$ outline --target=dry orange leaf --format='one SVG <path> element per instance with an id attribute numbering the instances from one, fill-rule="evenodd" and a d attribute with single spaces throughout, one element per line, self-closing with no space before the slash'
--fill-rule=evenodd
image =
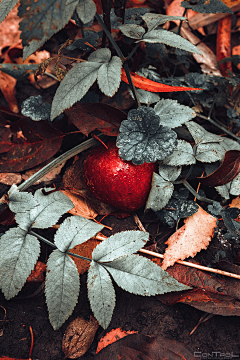
<path id="1" fill-rule="evenodd" d="M 138 333 L 138 331 L 123 331 L 122 328 L 116 328 L 118 329 L 114 329 L 109 332 L 103 337 L 100 340 L 97 347 L 96 354 L 100 351 L 107 346 L 128 335 L 135 334 L 133 333 Z"/>
<path id="2" fill-rule="evenodd" d="M 217 61 L 219 61 L 227 57 L 231 57 L 231 21 L 232 17 L 233 16 L 229 15 L 218 21 L 217 41 L 216 45 L 216 49 Z M 219 64 L 219 68 L 223 76 L 227 76 L 229 75 L 228 70 L 232 71 L 232 66 L 231 62 L 227 62 L 220 65 Z"/>
<path id="3" fill-rule="evenodd" d="M 72 215 L 76 215 L 81 216 L 88 219 L 95 219 L 98 214 L 91 206 L 89 202 L 90 201 L 88 201 L 78 193 L 73 191 L 67 190 L 61 190 L 61 192 L 65 194 L 73 203 L 75 207 L 68 212 L 72 214 Z"/>
<path id="4" fill-rule="evenodd" d="M 165 271 L 169 266 L 171 266 L 178 260 L 183 260 L 189 256 L 194 257 L 201 249 L 206 249 L 209 244 L 214 233 L 214 230 L 216 226 L 217 219 L 203 210 L 200 206 L 198 211 L 189 217 L 184 220 L 185 223 L 186 224 L 179 229 L 168 239 L 166 243 L 168 247 L 165 252 L 162 267 Z"/>
<path id="5" fill-rule="evenodd" d="M 94 238 L 92 238 L 87 241 L 79 245 L 77 245 L 72 249 L 70 249 L 71 252 L 77 254 L 91 259 L 92 257 L 92 252 L 93 250 L 101 241 Z M 77 267 L 78 271 L 80 275 L 87 271 L 90 265 L 90 262 L 86 260 L 82 260 L 82 259 L 76 257 L 70 256 L 74 261 Z M 103 237 L 106 237 L 102 235 L 100 235 Z"/>

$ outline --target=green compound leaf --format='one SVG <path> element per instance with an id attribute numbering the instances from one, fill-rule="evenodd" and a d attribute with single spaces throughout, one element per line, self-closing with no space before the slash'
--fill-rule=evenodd
<path id="1" fill-rule="evenodd" d="M 73 204 L 69 198 L 60 191 L 55 191 L 47 195 L 42 192 L 43 189 L 38 189 L 34 195 L 34 199 L 38 205 L 28 211 L 22 212 L 18 212 L 15 216 L 16 221 L 22 229 L 28 231 L 30 227 L 37 228 L 47 228 L 53 226 L 59 219 L 62 215 L 68 211 L 73 208 Z M 43 190 L 46 190 L 56 190 L 51 188 L 47 188 Z"/>
<path id="2" fill-rule="evenodd" d="M 95 3 L 91 0 L 79 0 L 79 2 L 76 8 L 77 13 L 83 24 L 85 24 L 91 21 L 93 18 L 96 12 L 96 7 Z"/>
<path id="3" fill-rule="evenodd" d="M 120 58 L 116 56 L 113 56 L 111 60 L 111 61 L 102 65 L 99 70 L 98 73 L 97 81 L 100 89 L 106 96 L 112 97 L 117 91 L 120 85 L 121 79 L 121 73 L 122 63 Z"/>
<path id="4" fill-rule="evenodd" d="M 156 30 L 148 31 L 145 35 L 144 34 L 142 39 L 137 41 L 138 42 L 142 41 L 150 43 L 161 43 L 174 47 L 193 53 L 196 53 L 202 55 L 202 54 L 195 45 L 194 45 L 189 41 L 178 35 L 170 31 L 169 31 L 162 29 L 158 29 L 160 30 Z"/>
<path id="5" fill-rule="evenodd" d="M 128 120 L 122 121 L 120 128 L 120 133 L 118 136 L 116 145 L 119 147 L 119 154 L 122 159 L 129 161 L 131 160 L 136 165 L 142 164 L 145 162 L 149 163 L 164 159 L 172 153 L 177 144 L 176 138 L 177 136 L 176 132 L 167 127 L 160 125 L 160 118 L 152 108 L 141 106 L 136 110 L 130 110 L 128 114 Z"/>
<path id="6" fill-rule="evenodd" d="M 54 242 L 57 247 L 60 251 L 64 252 L 86 241 L 97 234 L 98 232 L 102 230 L 104 226 L 92 221 L 79 216 L 74 216 L 64 220 L 57 231 L 54 237 Z"/>
<path id="7" fill-rule="evenodd" d="M 233 12 L 223 1 L 219 0 L 212 0 L 208 1 L 204 0 L 198 0 L 193 2 L 189 0 L 187 0 L 181 2 L 181 6 L 187 9 L 191 9 L 197 12 L 202 13 L 215 13 L 213 14 L 220 13 L 230 13 L 232 14 Z"/>
<path id="8" fill-rule="evenodd" d="M 2 0 L 0 3 L 0 23 L 1 23 L 13 8 L 18 2 L 18 0 Z"/>
<path id="9" fill-rule="evenodd" d="M 143 15 L 142 18 L 145 22 L 147 24 L 148 30 L 148 31 L 152 31 L 153 30 L 160 25 L 164 24 L 168 21 L 172 21 L 177 20 L 187 21 L 187 19 L 186 17 L 178 16 L 173 16 L 158 14 L 151 13 L 147 13 Z"/>
<path id="10" fill-rule="evenodd" d="M 110 275 L 103 266 L 92 260 L 88 273 L 87 285 L 88 289 L 88 296 L 90 303 L 91 308 L 95 317 L 101 326 L 105 329 L 107 328 L 111 320 L 113 312 L 115 305 L 115 292 Z"/>
<path id="11" fill-rule="evenodd" d="M 92 62 L 88 61 L 83 63 L 76 64 L 66 75 L 63 80 L 60 84 L 55 94 L 52 104 L 51 117 L 51 121 L 66 109 L 70 108 L 73 104 L 82 99 L 82 98 L 93 84 L 97 78 L 98 71 L 102 63 Z"/>
<path id="12" fill-rule="evenodd" d="M 24 18 L 20 23 L 19 27 L 22 32 L 20 37 L 23 41 L 23 61 L 25 59 L 39 48 L 53 35 L 63 28 L 69 21 L 79 1 L 80 0 L 38 0 L 37 2 L 33 1 L 29 2 L 29 0 L 21 0 L 18 12 L 18 16 Z"/>
<path id="13" fill-rule="evenodd" d="M 163 294 L 169 292 L 186 290 L 190 289 L 190 287 L 180 283 L 155 263 L 148 259 L 138 255 L 128 255 L 115 260 L 107 264 L 104 264 L 104 266 L 111 275 L 117 284 L 123 289 L 129 292 L 137 295 L 148 296 L 153 296 L 157 294 Z"/>
<path id="14" fill-rule="evenodd" d="M 73 260 L 69 256 L 62 252 L 57 249 L 53 251 L 49 257 L 47 264 L 47 271 L 45 289 L 46 300 L 49 314 L 49 318 L 52 325 L 55 330 L 59 329 L 72 313 L 74 308 L 77 303 L 80 288 L 80 284 L 78 271 L 76 266 Z"/>
<path id="15" fill-rule="evenodd" d="M 95 248 L 92 253 L 92 259 L 96 261 L 100 260 L 105 262 L 108 261 L 112 261 L 122 256 L 131 254 L 137 251 L 146 245 L 149 238 L 149 233 L 141 231 L 123 231 L 113 235 L 106 239 Z"/>
<path id="16" fill-rule="evenodd" d="M 3 235 L 0 238 L 0 287 L 6 299 L 8 300 L 17 295 L 24 285 L 31 272 L 34 268 L 40 253 L 40 244 L 36 237 L 27 234 L 27 231 L 23 230 L 19 228 L 13 228 L 9 230 Z"/>

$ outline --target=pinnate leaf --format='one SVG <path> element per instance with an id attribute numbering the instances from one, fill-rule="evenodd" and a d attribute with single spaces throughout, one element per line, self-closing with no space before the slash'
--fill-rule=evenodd
<path id="1" fill-rule="evenodd" d="M 97 79 L 100 90 L 107 96 L 108 96 L 112 97 L 117 91 L 120 85 L 121 79 L 121 73 L 122 63 L 120 58 L 116 56 L 113 56 L 111 60 L 111 61 L 102 65 L 99 70 Z"/>
<path id="2" fill-rule="evenodd" d="M 101 326 L 105 329 L 107 328 L 111 320 L 113 312 L 115 305 L 115 293 L 111 278 L 109 274 L 103 266 L 92 260 L 88 273 L 87 285 L 88 289 L 88 296 L 90 303 L 91 308 L 95 317 Z"/>
<path id="3" fill-rule="evenodd" d="M 34 200 L 39 204 L 28 211 L 21 213 L 17 213 L 15 216 L 16 221 L 22 229 L 27 230 L 31 227 L 38 228 L 46 228 L 50 227 L 56 223 L 63 214 L 73 208 L 73 205 L 70 199 L 61 192 L 59 191 L 55 191 L 47 195 L 43 195 L 42 189 L 38 189 L 34 195 Z M 56 190 L 54 189 L 48 188 L 47 190 Z"/>
<path id="4" fill-rule="evenodd" d="M 174 128 L 179 126 L 195 117 L 196 115 L 195 111 L 190 108 L 190 107 L 179 104 L 177 100 L 165 99 L 161 99 L 154 107 L 154 109 L 156 113 L 160 118 L 160 124 L 163 126 L 167 126 L 171 128 Z"/>
<path id="5" fill-rule="evenodd" d="M 13 8 L 18 2 L 18 0 L 2 0 L 0 3 L 0 23 L 1 23 Z"/>
<path id="6" fill-rule="evenodd" d="M 179 229 L 168 239 L 166 243 L 168 247 L 165 252 L 163 261 L 162 265 L 162 269 L 166 270 L 170 266 L 171 266 L 178 260 L 183 260 L 189 256 L 194 257 L 201 249 L 206 249 L 209 244 L 214 233 L 214 230 L 218 219 L 207 213 L 200 207 L 199 207 L 198 211 L 189 217 L 184 221 L 186 224 Z"/>
<path id="7" fill-rule="evenodd" d="M 77 245 L 81 244 L 97 234 L 98 232 L 102 230 L 104 226 L 92 221 L 79 216 L 74 216 L 66 219 L 64 221 L 59 228 L 56 233 L 54 237 L 54 242 L 57 247 L 61 252 L 65 252 L 69 249 L 73 248 Z"/>
<path id="8" fill-rule="evenodd" d="M 131 160 L 134 164 L 139 165 L 145 163 L 156 162 L 157 160 L 161 160 L 170 155 L 173 151 L 177 144 L 176 140 L 177 134 L 168 127 L 162 126 L 160 124 L 160 119 L 158 115 L 156 115 L 153 109 L 148 107 L 140 106 L 138 109 L 130 110 L 128 114 L 128 120 L 123 121 L 120 127 L 120 133 L 117 139 L 116 145 L 120 148 L 119 154 L 122 159 L 129 161 Z"/>
<path id="9" fill-rule="evenodd" d="M 65 0 L 55 0 L 48 2 L 45 0 L 39 0 L 36 2 L 31 2 L 31 6 L 29 6 L 29 0 L 21 0 L 17 15 L 24 18 L 20 23 L 21 37 L 24 46 L 23 55 L 23 60 L 24 60 L 41 46 L 52 36 L 64 27 L 70 19 L 79 0 L 73 0 L 69 1 Z"/>
<path id="10" fill-rule="evenodd" d="M 12 212 L 16 213 L 28 211 L 38 205 L 37 201 L 35 200 L 33 195 L 31 193 L 23 192 L 19 192 L 18 188 L 14 183 L 9 190 L 8 192 L 9 198 L 9 207 Z"/>
<path id="11" fill-rule="evenodd" d="M 150 43 L 163 43 L 170 46 L 174 47 L 190 52 L 202 55 L 202 54 L 195 45 L 194 45 L 189 41 L 178 35 L 170 31 L 169 31 L 162 29 L 158 29 L 160 30 L 156 30 L 148 31 L 145 35 L 144 34 L 142 39 L 137 41 L 137 42 L 142 41 Z"/>
<path id="12" fill-rule="evenodd" d="M 27 233 L 27 231 L 17 228 L 12 228 L 0 237 L 0 287 L 6 299 L 8 300 L 17 295 L 24 285 L 31 272 L 34 268 L 40 253 L 40 245 L 37 238 Z"/>
<path id="13" fill-rule="evenodd" d="M 141 231 L 123 231 L 113 235 L 106 239 L 95 248 L 92 253 L 92 259 L 96 261 L 100 260 L 105 262 L 114 260 L 120 257 L 120 256 L 129 255 L 137 251 L 141 248 L 145 246 L 149 238 L 149 233 Z"/>
<path id="14" fill-rule="evenodd" d="M 180 16 L 173 16 L 158 14 L 151 13 L 147 13 L 143 15 L 142 18 L 145 22 L 147 24 L 148 30 L 149 31 L 153 30 L 160 25 L 161 25 L 167 22 L 168 21 L 172 21 L 179 20 L 186 21 L 187 19 L 186 17 Z"/>
<path id="15" fill-rule="evenodd" d="M 79 276 L 77 268 L 73 260 L 69 256 L 62 252 L 57 249 L 50 254 L 47 264 L 47 271 L 45 289 L 46 300 L 49 314 L 49 318 L 52 325 L 55 330 L 59 329 L 72 313 L 75 306 L 77 302 L 79 293 L 80 285 Z"/>
<path id="16" fill-rule="evenodd" d="M 125 36 L 135 39 L 142 39 L 142 37 L 145 33 L 145 29 L 142 26 L 133 24 L 123 24 L 125 25 L 121 25 L 118 27 Z"/>
<path id="17" fill-rule="evenodd" d="M 171 181 L 166 180 L 161 176 L 155 173 L 153 173 L 152 181 L 152 185 L 150 193 L 146 203 L 146 209 L 152 209 L 153 211 L 157 211 L 162 209 L 162 208 L 166 206 L 173 193 L 174 187 Z"/>
<path id="18" fill-rule="evenodd" d="M 77 5 L 76 10 L 79 17 L 83 23 L 84 24 L 85 24 L 91 21 L 93 18 L 96 12 L 96 6 L 93 0 L 79 0 L 79 2 Z"/>
<path id="19" fill-rule="evenodd" d="M 52 120 L 66 109 L 70 108 L 73 104 L 81 99 L 87 92 L 97 78 L 98 70 L 102 64 L 97 62 L 88 61 L 82 63 L 76 64 L 66 75 L 63 80 L 60 84 L 55 94 L 52 104 L 51 116 L 51 120 Z"/>
<path id="20" fill-rule="evenodd" d="M 174 291 L 178 291 L 187 290 L 191 288 L 180 283 L 171 276 L 157 265 L 150 260 L 138 255 L 130 255 L 128 256 L 124 256 L 109 263 L 103 265 L 111 275 L 118 285 L 123 289 L 129 292 L 137 295 L 148 296 Z"/>

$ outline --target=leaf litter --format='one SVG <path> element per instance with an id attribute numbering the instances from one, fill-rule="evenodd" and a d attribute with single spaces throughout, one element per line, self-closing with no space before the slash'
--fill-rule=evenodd
<path id="1" fill-rule="evenodd" d="M 188 201 L 192 201 L 192 205 L 194 205 L 194 201 L 181 198 L 173 197 L 176 195 L 173 190 L 175 186 L 175 182 L 185 176 L 184 167 L 186 166 L 198 164 L 202 162 L 209 162 L 203 166 L 207 169 L 205 165 L 220 166 L 224 158 L 226 152 L 230 150 L 240 150 L 238 149 L 229 149 L 224 143 L 223 137 L 219 137 L 219 135 L 211 136 L 210 130 L 207 135 L 206 131 L 202 138 L 196 138 L 195 134 L 193 130 L 194 125 L 201 126 L 196 122 L 190 121 L 197 114 L 189 107 L 181 105 L 178 96 L 178 100 L 162 99 L 152 100 L 151 95 L 148 90 L 148 93 L 142 93 L 143 104 L 149 105 L 157 102 L 156 109 L 154 108 L 156 115 L 161 117 L 161 113 L 156 112 L 161 103 L 163 105 L 162 110 L 169 105 L 169 109 L 165 112 L 162 113 L 162 122 L 166 121 L 164 126 L 169 126 L 169 128 L 176 129 L 176 133 L 178 134 L 178 127 L 185 127 L 184 122 L 186 124 L 195 141 L 190 143 L 181 139 L 178 139 L 173 150 L 171 148 L 171 154 L 159 159 L 160 163 L 159 170 L 159 175 L 157 174 L 154 176 L 161 178 L 163 185 L 158 186 L 157 182 L 153 182 L 152 193 L 150 193 L 149 202 L 150 206 L 146 206 L 146 210 L 153 209 L 157 215 L 161 211 L 166 213 L 171 212 L 177 216 L 172 218 L 172 225 L 176 225 L 179 219 L 189 216 L 183 211 L 187 210 L 195 212 L 190 218 L 195 216 L 199 210 L 197 212 L 194 206 L 191 207 Z M 132 278 L 136 277 L 139 278 L 139 274 L 137 272 L 129 273 L 130 265 L 131 261 L 135 265 L 135 260 L 140 256 L 129 253 L 128 255 L 123 255 L 118 258 L 114 258 L 115 254 L 111 259 L 111 263 L 103 264 L 98 263 L 99 260 L 103 260 L 105 255 L 106 259 L 107 259 L 112 250 L 110 250 L 111 246 L 106 239 L 105 245 L 107 249 L 102 253 L 103 257 L 98 260 L 92 260 L 92 271 L 101 275 L 106 283 L 107 289 L 111 289 L 109 294 L 109 298 L 105 299 L 102 292 L 101 299 L 104 309 L 106 309 L 106 302 L 108 303 L 113 311 L 115 299 L 114 291 L 112 291 L 112 281 L 109 276 L 109 272 L 119 286 L 126 289 L 131 292 L 132 290 L 149 296 L 149 290 L 145 283 L 141 289 L 142 285 L 136 289 L 133 280 L 129 281 L 131 284 L 130 288 L 121 278 L 120 273 L 123 272 L 125 278 Z M 64 225 L 59 225 L 53 225 L 62 230 L 58 232 L 59 235 L 63 231 L 65 241 L 62 241 L 62 236 L 56 237 L 55 246 L 58 246 L 61 250 L 57 249 L 53 251 L 52 259 L 55 256 L 55 260 L 51 263 L 51 256 L 50 256 L 48 265 L 54 279 L 54 262 L 59 261 L 60 268 L 62 269 L 61 261 L 63 261 L 66 271 L 71 268 L 72 264 L 75 270 L 70 270 L 75 274 L 74 279 L 70 293 L 73 295 L 71 299 L 64 295 L 65 299 L 69 299 L 69 303 L 65 307 L 67 308 L 62 312 L 61 310 L 58 315 L 49 300 L 50 319 L 54 328 L 58 328 L 63 321 L 71 314 L 76 302 L 76 289 L 78 288 L 79 280 L 78 272 L 83 273 L 85 269 L 79 270 L 74 264 L 75 260 L 74 256 L 66 254 L 69 248 L 67 240 L 69 235 L 64 229 Z M 96 78 L 98 82 L 99 89 L 109 97 L 113 95 L 118 90 L 121 75 L 123 80 L 123 71 L 121 71 L 120 57 L 114 56 L 109 58 L 109 51 L 105 49 L 99 57 L 99 59 L 93 52 L 89 59 L 89 64 L 91 61 L 98 63 L 99 61 L 103 63 L 101 66 Z M 10 205 L 16 214 L 16 219 L 22 229 L 17 231 L 20 235 L 21 231 L 25 232 L 21 236 L 21 241 L 26 239 L 26 231 L 35 226 L 33 213 L 36 212 L 37 216 L 36 227 L 41 225 L 41 219 L 38 219 L 39 215 L 37 210 L 37 206 L 41 205 L 40 197 L 36 197 L 38 204 L 28 204 L 28 200 L 15 196 L 9 194 Z M 233 306 L 233 315 L 238 315 L 236 303 L 234 309 L 234 300 L 230 298 L 224 298 L 223 294 L 220 290 L 216 290 L 221 294 L 214 297 L 211 293 L 204 298 L 204 296 L 196 298 L 196 308 L 203 310 L 215 312 L 222 315 Z M 222 215 L 226 226 L 231 235 L 232 240 L 234 237 L 234 233 L 238 231 L 237 220 L 238 212 L 234 209 L 230 210 L 222 208 L 221 207 L 220 202 L 216 202 L 220 207 L 213 203 L 214 206 L 208 206 L 214 215 L 219 217 Z M 155 38 L 150 41 L 157 41 L 160 33 L 166 30 L 157 29 L 155 28 L 168 20 L 172 20 L 171 15 L 169 15 L 163 20 L 160 15 L 155 18 L 152 14 L 142 15 L 148 27 L 148 34 L 146 38 L 150 36 L 149 32 L 154 32 Z M 91 20 L 90 18 L 94 16 L 95 6 L 91 0 L 88 1 L 82 0 L 79 4 L 89 5 L 90 14 L 82 14 L 85 10 L 79 6 L 79 15 L 84 21 Z M 97 315 L 104 327 L 106 326 L 111 318 L 111 311 L 106 311 L 101 314 L 100 315 L 95 305 L 94 295 L 92 293 L 93 298 L 89 299 Z M 229 184 L 221 184 L 217 186 L 217 188 L 225 186 L 226 199 L 229 194 L 238 195 L 240 192 L 234 182 L 237 182 L 237 175 L 236 172 L 231 180 L 232 191 Z M 199 245 L 194 249 L 197 251 L 201 251 L 201 245 L 203 249 L 205 245 L 206 247 L 213 236 L 214 222 L 216 223 L 217 219 L 215 217 L 212 224 L 209 228 L 213 229 L 208 231 L 203 235 L 207 238 L 206 243 Z M 61 278 L 59 282 L 62 294 L 66 293 L 67 283 L 71 280 L 65 279 L 65 271 L 61 270 L 60 272 Z M 96 122 L 97 124 L 84 131 L 84 124 L 80 125 L 80 130 L 83 134 L 86 130 L 86 135 L 97 129 L 101 130 L 101 126 L 98 118 Z M 119 135 L 119 125 L 115 124 L 112 126 L 110 121 L 110 129 L 106 129 L 106 133 L 111 136 L 115 136 Z M 90 216 L 94 213 L 93 217 L 99 212 L 91 208 L 91 207 L 84 199 L 86 206 L 83 211 L 84 214 Z M 163 189 L 167 182 L 171 189 L 167 197 L 165 198 L 163 203 L 158 203 L 161 198 L 165 196 Z M 181 258 L 181 257 L 195 256 L 194 252 L 187 252 L 183 249 L 183 251 L 179 256 L 175 252 L 173 256 Z M 139 89 L 142 90 L 142 86 L 148 86 L 147 80 L 140 79 L 133 74 L 134 82 L 137 77 L 138 84 L 142 84 Z M 93 247 L 96 246 L 96 242 L 87 239 L 86 243 L 91 242 L 95 245 L 91 245 L 86 256 L 90 257 L 89 253 L 91 254 Z M 143 260 L 137 260 L 136 265 L 139 261 L 140 265 L 148 267 L 148 263 Z M 114 72 L 116 66 L 117 70 L 118 78 L 117 82 L 113 81 L 115 75 Z M 46 224 L 47 226 L 51 226 L 53 220 L 47 219 Z M 74 248 L 82 245 L 76 243 L 80 240 L 76 240 L 74 244 L 74 241 L 71 246 L 75 245 Z M 185 282 L 187 286 L 197 286 L 192 284 L 189 280 Z M 179 205 L 180 203 L 185 204 L 185 209 L 181 209 Z M 110 80 L 105 84 L 103 80 L 106 76 Z M 162 86 L 162 90 L 170 91 L 166 84 L 166 87 Z M 32 43 L 32 48 L 28 51 L 32 51 L 36 45 L 33 41 Z M 22 204 L 29 205 L 29 208 L 21 208 Z M 116 243 L 118 238 L 118 242 L 122 240 L 120 235 L 116 238 Z M 77 253 L 84 256 L 81 248 Z M 170 271 L 176 266 L 176 264 L 166 270 Z M 93 76 L 87 86 L 91 85 L 94 77 Z M 149 128 L 150 132 L 147 134 L 151 136 L 153 129 Z M 194 294 L 190 301 L 194 305 Z M 162 84 L 159 83 L 158 91 L 160 91 Z M 230 291 L 231 295 L 237 296 L 236 293 Z M 202 104 L 208 102 L 202 98 Z M 171 117 L 171 123 L 165 119 Z M 84 15 L 89 16 L 89 19 L 84 19 Z M 183 88 L 181 84 L 182 94 L 185 95 Z M 168 251 L 171 248 L 170 245 L 164 256 L 165 257 Z M 140 21 L 137 26 L 142 29 Z M 203 125 L 201 130 L 205 131 L 205 125 Z M 185 154 L 182 157 L 182 149 L 184 149 Z M 208 303 L 208 307 L 204 307 L 204 303 Z M 188 303 L 187 296 L 184 303 Z M 125 120 L 126 122 L 127 114 L 126 117 L 119 121 Z M 46 112 L 49 114 L 49 111 L 44 111 L 44 117 Z M 47 293 L 51 287 L 48 285 Z M 128 133 L 129 137 L 131 138 L 131 132 Z M 46 204 L 44 204 L 44 208 L 50 204 Z M 23 220 L 19 219 L 23 214 Z M 90 276 L 90 282 L 94 279 Z M 57 290 L 55 286 L 53 286 L 53 290 Z M 5 289 L 6 284 L 4 283 L 3 288 Z M 56 222 L 57 215 L 53 222 Z M 188 223 L 188 218 L 184 226 Z M 61 304 L 56 304 L 61 308 Z M 175 91 L 174 86 L 171 90 Z M 22 138 L 23 140 L 25 135 L 24 133 Z M 58 199 L 53 197 L 54 201 Z M 17 204 L 19 200 L 21 205 Z M 225 296 L 227 296 L 228 292 L 227 290 Z M 141 29 L 142 35 L 143 37 L 143 31 Z M 215 71 L 212 67 L 211 71 Z M 154 92 L 154 88 L 150 90 Z M 175 105 L 175 113 L 173 110 Z M 54 190 L 52 189 L 52 193 L 54 194 Z M 206 198 L 206 194 L 202 196 Z M 17 233 L 13 233 L 15 237 Z M 113 246 L 117 245 L 113 242 Z M 171 85 L 171 80 L 168 81 Z M 74 217 L 81 218 L 75 215 Z M 50 274 L 48 279 L 51 279 Z M 77 66 L 74 64 L 73 68 Z M 103 128 L 106 127 L 104 123 Z M 171 203 L 172 200 L 176 202 Z M 196 269 L 195 271 L 192 275 L 196 273 Z M 184 298 L 181 293 L 182 299 Z M 132 26 L 132 32 L 134 27 Z M 174 38 L 171 35 L 170 38 Z M 95 53 L 100 54 L 101 53 L 97 52 Z M 169 71 L 169 67 L 168 69 L 165 71 Z M 140 159 L 141 162 L 144 159 Z M 228 301 L 229 303 L 229 309 L 228 306 Z M 185 43 L 181 41 L 182 44 Z M 49 115 L 47 117 L 49 120 Z M 212 216 L 208 214 L 209 217 Z M 66 223 L 70 221 L 69 219 Z M 236 236 L 236 241 L 238 240 Z M 5 292 L 7 294 L 6 289 Z"/>

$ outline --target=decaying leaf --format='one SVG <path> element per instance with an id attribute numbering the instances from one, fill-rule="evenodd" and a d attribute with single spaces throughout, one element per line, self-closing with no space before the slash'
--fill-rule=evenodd
<path id="1" fill-rule="evenodd" d="M 130 359 L 156 360 L 165 359 L 180 359 L 193 360 L 194 358 L 191 352 L 184 346 L 180 343 L 174 340 L 170 340 L 161 336 L 152 337 L 139 334 L 133 334 L 127 336 L 112 344 L 108 346 L 98 353 L 95 357 L 96 360 L 104 360 L 108 359 L 115 360 L 121 359 L 125 360 Z"/>
<path id="2" fill-rule="evenodd" d="M 165 271 L 169 266 L 171 266 L 178 260 L 183 260 L 189 256 L 194 257 L 201 249 L 206 249 L 209 244 L 214 233 L 214 230 L 216 226 L 217 219 L 204 211 L 200 206 L 198 211 L 189 217 L 184 221 L 185 225 L 178 230 L 168 239 L 166 243 L 168 247 L 165 252 L 162 267 Z"/>
<path id="3" fill-rule="evenodd" d="M 94 219 L 98 214 L 91 206 L 90 202 L 82 196 L 77 193 L 76 191 L 64 190 L 59 190 L 62 192 L 71 200 L 74 205 L 74 208 L 68 211 L 73 215 L 77 215 L 83 217 L 87 219 Z"/>
<path id="4" fill-rule="evenodd" d="M 127 330 L 129 331 L 124 331 L 120 328 L 116 328 L 118 329 L 113 329 L 100 339 L 100 340 L 97 347 L 96 354 L 104 348 L 109 345 L 119 340 L 124 337 L 133 334 L 138 332 L 133 330 L 134 331 Z"/>
<path id="5" fill-rule="evenodd" d="M 98 329 L 99 325 L 96 319 L 91 315 L 90 316 L 89 320 L 86 320 L 82 317 L 78 317 L 71 322 L 66 329 L 63 337 L 62 344 L 62 350 L 67 358 L 74 359 L 83 356 L 89 348 L 91 344 Z"/>

